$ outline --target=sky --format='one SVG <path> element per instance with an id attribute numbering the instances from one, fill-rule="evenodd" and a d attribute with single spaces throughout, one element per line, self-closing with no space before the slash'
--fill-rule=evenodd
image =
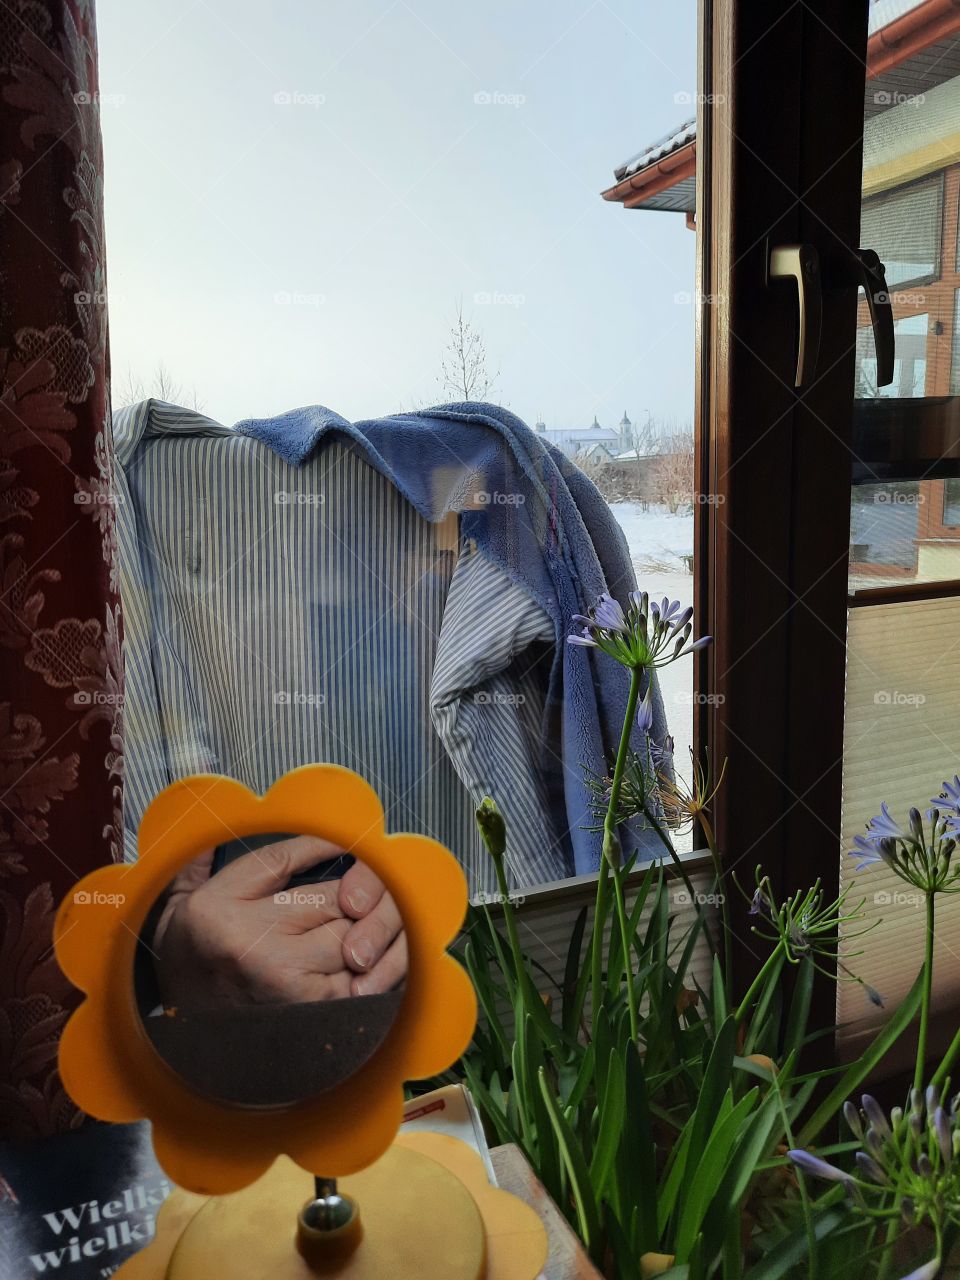
<path id="1" fill-rule="evenodd" d="M 110 334 L 116 403 L 135 382 L 150 391 L 159 365 L 202 411 L 225 423 L 319 402 L 354 420 L 450 400 L 437 378 L 457 302 L 484 339 L 494 398 L 531 423 L 541 416 L 549 426 L 613 425 L 624 414 L 689 422 L 693 408 L 694 239 L 681 214 L 633 210 L 600 199 L 615 166 L 689 117 L 695 84 L 695 2 L 667 5 L 612 0 L 278 0 L 97 0 Z"/>

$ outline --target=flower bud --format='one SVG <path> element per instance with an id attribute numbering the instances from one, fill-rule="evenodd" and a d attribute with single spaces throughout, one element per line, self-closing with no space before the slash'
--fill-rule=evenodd
<path id="1" fill-rule="evenodd" d="M 843 1113 L 849 1128 L 857 1139 L 862 1140 L 863 1136 L 863 1129 L 859 1113 L 853 1103 L 848 1100 L 843 1104 Z"/>
<path id="2" fill-rule="evenodd" d="M 476 811 L 476 822 L 488 851 L 495 861 L 502 861 L 505 852 L 506 842 L 506 829 L 504 820 L 492 798 L 486 795 Z"/>

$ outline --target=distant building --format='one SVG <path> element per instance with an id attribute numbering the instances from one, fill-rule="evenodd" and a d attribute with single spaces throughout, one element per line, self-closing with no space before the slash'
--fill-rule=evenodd
<path id="1" fill-rule="evenodd" d="M 634 448 L 634 428 L 626 412 L 616 428 L 601 426 L 596 416 L 588 428 L 550 428 L 541 420 L 536 421 L 535 430 L 572 460 L 609 462 L 619 458 L 625 451 Z"/>

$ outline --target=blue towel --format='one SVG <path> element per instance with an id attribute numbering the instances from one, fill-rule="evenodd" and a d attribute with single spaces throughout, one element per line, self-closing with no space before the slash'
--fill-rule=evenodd
<path id="1" fill-rule="evenodd" d="M 574 868 L 579 875 L 599 868 L 601 845 L 599 833 L 590 830 L 592 805 L 584 771 L 607 775 L 619 741 L 628 685 L 627 672 L 606 655 L 566 643 L 573 614 L 584 613 L 605 590 L 623 603 L 636 582 L 624 534 L 594 485 L 562 454 L 510 412 L 492 404 L 469 402 L 352 423 L 323 406 L 306 406 L 272 418 L 241 420 L 234 429 L 265 444 L 294 466 L 302 463 L 331 432 L 352 440 L 369 463 L 392 482 L 425 519 L 439 523 L 451 510 L 459 515 L 461 533 L 545 609 L 554 626 L 556 645 L 545 710 L 543 772 L 553 805 L 566 814 Z M 656 834 L 648 829 L 623 834 L 626 849 L 639 848 L 642 859 L 663 854 Z M 652 740 L 661 745 L 667 732 L 660 692 L 654 683 Z M 634 747 L 644 747 L 639 730 L 634 729 Z M 562 755 L 562 769 L 556 765 L 557 744 Z"/>

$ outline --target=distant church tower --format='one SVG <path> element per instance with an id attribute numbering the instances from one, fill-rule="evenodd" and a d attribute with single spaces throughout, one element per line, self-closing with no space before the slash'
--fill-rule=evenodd
<path id="1" fill-rule="evenodd" d="M 634 439 L 633 425 L 625 410 L 619 425 L 621 441 L 621 452 L 627 451 L 633 447 Z"/>

